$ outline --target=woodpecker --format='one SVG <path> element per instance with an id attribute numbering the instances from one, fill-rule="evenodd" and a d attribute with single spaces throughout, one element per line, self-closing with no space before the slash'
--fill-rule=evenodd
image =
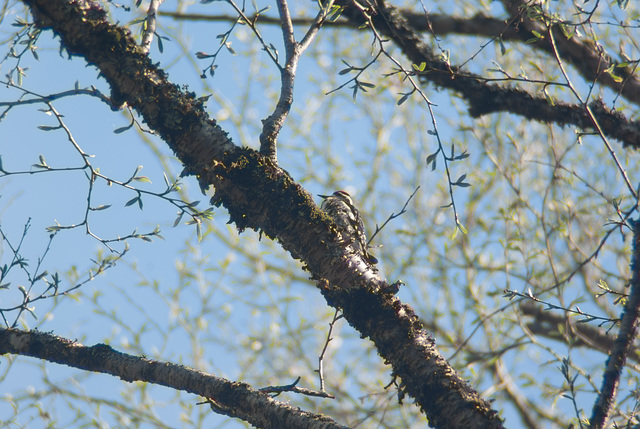
<path id="1" fill-rule="evenodd" d="M 318 195 L 324 199 L 321 205 L 321 210 L 333 219 L 340 232 L 345 240 L 349 240 L 355 251 L 361 253 L 364 259 L 371 264 L 377 264 L 377 259 L 368 252 L 367 241 L 363 221 L 358 210 L 354 205 L 350 195 L 346 191 L 339 190 L 328 196 Z"/>

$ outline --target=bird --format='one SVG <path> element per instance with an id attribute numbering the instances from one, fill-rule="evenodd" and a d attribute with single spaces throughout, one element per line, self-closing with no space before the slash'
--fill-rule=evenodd
<path id="1" fill-rule="evenodd" d="M 343 238 L 351 240 L 348 244 L 352 245 L 353 249 L 362 255 L 363 259 L 372 265 L 378 263 L 378 260 L 368 252 L 368 248 L 365 230 L 363 221 L 359 211 L 355 206 L 351 197 L 346 191 L 339 190 L 330 195 L 317 195 L 323 198 L 321 208 L 328 216 L 332 218 Z"/>

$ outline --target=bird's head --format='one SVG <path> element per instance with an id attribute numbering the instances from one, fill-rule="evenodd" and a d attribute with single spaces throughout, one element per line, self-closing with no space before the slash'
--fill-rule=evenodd
<path id="1" fill-rule="evenodd" d="M 350 194 L 345 191 L 341 190 L 339 190 L 334 192 L 331 196 L 321 195 L 320 194 L 317 196 L 323 197 L 321 198 L 326 199 L 332 197 L 339 199 L 345 202 L 350 205 L 354 204 L 353 203 Z"/>

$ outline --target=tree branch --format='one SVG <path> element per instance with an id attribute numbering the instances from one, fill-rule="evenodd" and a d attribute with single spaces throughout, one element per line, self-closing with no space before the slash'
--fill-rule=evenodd
<path id="1" fill-rule="evenodd" d="M 143 52 L 148 53 L 150 49 L 153 38 L 155 33 L 158 10 L 160 4 L 164 2 L 164 0 L 150 0 L 149 6 L 146 19 L 144 23 L 144 29 L 141 46 L 142 46 Z"/>
<path id="2" fill-rule="evenodd" d="M 312 274 L 330 305 L 342 309 L 346 319 L 362 336 L 371 338 L 383 359 L 393 366 L 393 374 L 402 378 L 401 393 L 411 395 L 426 414 L 432 425 L 440 427 L 499 428 L 502 424 L 497 412 L 468 385 L 435 349 L 434 341 L 424 329 L 414 311 L 391 294 L 382 292 L 390 289 L 388 283 L 358 254 L 350 254 L 329 218 L 319 210 L 309 193 L 269 159 L 249 149 L 238 148 L 229 140 L 225 132 L 209 118 L 194 94 L 184 93 L 175 85 L 167 81 L 165 73 L 153 65 L 136 44 L 128 32 L 108 22 L 105 13 L 96 3 L 66 0 L 24 0 L 30 6 L 38 27 L 53 29 L 71 54 L 84 57 L 88 62 L 97 66 L 112 88 L 113 98 L 127 103 L 142 115 L 146 123 L 166 141 L 185 165 L 185 173 L 198 175 L 201 188 L 216 187 L 212 202 L 217 205 L 224 204 L 238 229 L 252 228 L 279 242 L 295 258 L 301 260 Z"/>
<path id="3" fill-rule="evenodd" d="M 608 355 L 613 347 L 615 339 L 611 336 L 602 332 L 602 329 L 597 328 L 586 323 L 575 323 L 571 318 L 553 311 L 549 311 L 539 304 L 529 301 L 524 301 L 520 303 L 519 307 L 523 315 L 533 317 L 532 321 L 526 323 L 526 327 L 534 334 L 565 343 L 569 342 L 575 347 L 583 347 L 598 350 L 607 355 Z M 632 344 L 628 358 L 640 364 L 640 349 Z M 558 328 L 563 325 L 564 329 Z"/>
<path id="4" fill-rule="evenodd" d="M 268 118 L 263 121 L 263 130 L 260 136 L 260 153 L 277 163 L 277 137 L 289 113 L 293 100 L 294 81 L 298 63 L 302 53 L 310 44 L 324 21 L 326 14 L 324 10 L 320 10 L 303 39 L 301 43 L 296 42 L 294 35 L 292 21 L 286 0 L 277 0 L 281 26 L 285 48 L 286 58 L 285 66 L 280 69 L 282 85 L 279 98 L 274 111 Z"/>
<path id="5" fill-rule="evenodd" d="M 479 36 L 509 42 L 526 43 L 531 47 L 553 56 L 553 48 L 547 39 L 537 39 L 532 32 L 541 30 L 529 20 L 525 20 L 518 11 L 518 6 L 513 3 L 505 2 L 505 6 L 513 18 L 508 21 L 479 14 L 470 18 L 428 13 L 420 13 L 406 9 L 399 9 L 399 13 L 403 16 L 414 31 L 427 32 L 435 36 L 444 36 L 449 34 Z M 551 25 L 560 55 L 577 70 L 586 81 L 596 82 L 610 88 L 635 104 L 640 104 L 640 80 L 635 73 L 638 65 L 619 67 L 625 61 L 621 59 L 617 60 L 601 46 L 577 34 L 572 34 L 570 38 L 562 32 L 562 24 Z M 177 20 L 204 21 L 236 21 L 236 17 L 225 15 L 211 15 L 161 11 L 160 15 L 170 17 Z M 340 19 L 333 21 L 327 21 L 322 24 L 328 27 L 341 27 L 358 28 L 359 24 L 352 20 Z M 251 17 L 252 22 L 259 24 L 279 25 L 279 18 L 261 15 Z M 305 17 L 291 18 L 294 25 L 311 25 L 315 19 Z M 615 67 L 617 76 L 622 79 L 617 79 L 609 73 L 603 71 Z"/>
<path id="6" fill-rule="evenodd" d="M 587 82 L 597 82 L 610 88 L 635 104 L 640 104 L 640 80 L 636 75 L 637 61 L 634 66 L 628 65 L 617 67 L 626 61 L 621 60 L 617 61 L 602 46 L 598 45 L 593 41 L 579 36 L 574 29 L 569 38 L 563 30 L 564 23 L 556 22 L 550 18 L 546 17 L 551 23 L 548 30 L 542 22 L 531 19 L 526 12 L 528 7 L 522 0 L 509 0 L 503 2 L 505 8 L 512 17 L 509 32 L 513 32 L 524 41 L 537 39 L 533 46 L 553 56 L 556 48 L 560 56 L 574 66 Z M 534 36 L 534 31 L 543 34 L 548 31 L 552 32 L 556 47 L 553 46 L 550 39 L 546 38 L 539 39 Z M 616 75 L 609 71 L 615 67 Z"/>
<path id="7" fill-rule="evenodd" d="M 633 232 L 631 268 L 632 278 L 630 282 L 630 289 L 628 298 L 624 307 L 618 334 L 614 342 L 603 376 L 602 388 L 592 411 L 592 416 L 590 420 L 590 427 L 594 429 L 605 427 L 617 390 L 621 373 L 625 365 L 627 356 L 636 337 L 638 329 L 638 322 L 640 315 L 640 221 L 630 220 L 629 223 L 632 227 Z"/>
<path id="8" fill-rule="evenodd" d="M 128 382 L 142 381 L 169 387 L 202 396 L 215 403 L 217 412 L 241 419 L 259 428 L 285 428 L 348 429 L 325 416 L 309 413 L 275 400 L 268 394 L 254 389 L 246 383 L 234 382 L 180 365 L 134 356 L 119 352 L 104 344 L 98 344 L 90 347 L 50 334 L 36 331 L 26 332 L 14 329 L 0 329 L 0 356 L 8 353 L 34 357 L 88 371 L 110 374 Z"/>
<path id="9" fill-rule="evenodd" d="M 402 51 L 409 61 L 417 65 L 425 63 L 425 70 L 418 75 L 423 83 L 431 83 L 441 88 L 453 90 L 468 102 L 470 115 L 476 118 L 494 112 L 509 112 L 529 119 L 547 123 L 554 123 L 561 126 L 573 125 L 583 129 L 591 130 L 594 124 L 584 106 L 558 101 L 553 102 L 542 96 L 535 96 L 522 89 L 491 84 L 491 80 L 472 73 L 464 72 L 459 66 L 451 65 L 439 57 L 423 42 L 398 9 L 382 0 L 378 0 L 372 11 L 371 19 L 378 31 L 391 39 Z M 589 102 L 589 108 L 606 135 L 622 142 L 625 147 L 629 146 L 635 149 L 640 149 L 640 121 L 631 121 L 618 112 L 609 110 L 600 100 Z M 352 5 L 351 0 L 344 0 L 340 3 L 346 8 L 342 14 L 356 25 L 364 24 L 367 20 L 359 8 Z"/>

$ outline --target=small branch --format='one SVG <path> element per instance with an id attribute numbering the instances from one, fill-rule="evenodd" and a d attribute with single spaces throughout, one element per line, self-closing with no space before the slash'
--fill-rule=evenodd
<path id="1" fill-rule="evenodd" d="M 83 220 L 74 224 L 62 225 L 56 221 L 55 225 L 47 227 L 47 231 L 53 233 L 62 230 L 78 228 L 84 226 L 87 234 L 100 242 L 112 252 L 119 253 L 124 252 L 115 250 L 109 243 L 124 242 L 134 237 L 148 242 L 154 237 L 162 238 L 159 227 L 148 233 L 138 233 L 137 230 L 127 235 L 119 235 L 115 238 L 107 239 L 99 237 L 91 231 L 89 217 L 92 212 L 108 209 L 111 205 L 92 206 L 92 200 L 94 184 L 97 179 L 103 179 L 109 186 L 115 184 L 137 194 L 127 205 L 137 204 L 142 209 L 142 195 L 150 195 L 164 199 L 180 210 L 174 226 L 178 224 L 185 213 L 192 218 L 187 223 L 196 225 L 196 230 L 200 238 L 200 225 L 203 219 L 208 219 L 212 211 L 211 207 L 201 212 L 196 209 L 197 202 L 185 202 L 178 198 L 173 198 L 166 195 L 179 190 L 178 181 L 171 183 L 165 175 L 166 190 L 162 192 L 154 192 L 130 185 L 132 181 L 150 181 L 145 177 L 137 176 L 142 166 L 137 168 L 133 176 L 126 181 L 117 180 L 100 173 L 99 169 L 94 168 L 90 161 L 94 156 L 86 153 L 75 139 L 70 129 L 63 120 L 64 116 L 54 108 L 52 101 L 64 97 L 80 94 L 86 94 L 99 98 L 112 108 L 112 102 L 95 88 L 85 89 L 76 88 L 71 90 L 44 96 L 20 87 L 15 87 L 12 83 L 7 83 L 26 94 L 35 97 L 9 102 L 0 102 L 0 106 L 9 106 L 0 117 L 4 116 L 11 108 L 19 105 L 41 103 L 46 104 L 48 108 L 46 112 L 51 114 L 57 121 L 57 126 L 40 126 L 40 130 L 49 131 L 61 130 L 65 132 L 67 139 L 81 158 L 83 165 L 78 167 L 68 167 L 56 168 L 47 164 L 43 154 L 39 159 L 39 163 L 33 165 L 34 169 L 19 171 L 9 171 L 3 164 L 0 156 L 0 178 L 13 175 L 30 175 L 66 171 L 84 171 L 88 184 L 86 203 Z M 121 128 L 113 132 L 119 133 L 137 123 L 132 112 L 132 121 L 130 126 Z M 144 132 L 153 132 L 139 127 Z"/>
<path id="2" fill-rule="evenodd" d="M 596 349 L 608 355 L 613 347 L 614 338 L 603 330 L 585 323 L 576 323 L 569 317 L 549 311 L 530 301 L 525 301 L 518 306 L 523 315 L 533 318 L 533 320 L 526 323 L 526 327 L 534 334 L 565 343 L 569 340 L 574 347 L 583 347 L 592 349 Z M 638 347 L 632 347 L 629 359 L 633 360 L 640 364 L 640 351 Z M 562 326 L 566 327 L 566 331 L 559 330 L 557 326 Z"/>
<path id="3" fill-rule="evenodd" d="M 270 393 L 274 394 L 273 397 L 277 396 L 284 392 L 291 392 L 303 394 L 309 396 L 328 398 L 335 399 L 335 396 L 329 394 L 323 391 L 317 391 L 315 390 L 297 387 L 297 385 L 301 379 L 299 376 L 293 383 L 289 385 L 279 386 L 270 386 L 259 389 L 260 392 L 266 393 Z"/>
<path id="4" fill-rule="evenodd" d="M 304 50 L 309 46 L 321 27 L 326 15 L 327 8 L 320 10 L 300 44 L 296 42 L 293 32 L 293 25 L 286 0 L 278 0 L 277 3 L 280 16 L 280 20 L 285 48 L 286 58 L 285 66 L 280 69 L 282 85 L 278 102 L 273 113 L 263 121 L 263 128 L 260 138 L 260 153 L 277 163 L 277 137 L 289 113 L 293 100 L 294 81 L 299 59 Z"/>
<path id="5" fill-rule="evenodd" d="M 27 288 L 21 285 L 16 288 L 22 292 L 21 301 L 16 304 L 2 302 L 5 306 L 0 308 L 0 315 L 6 327 L 16 327 L 22 315 L 26 311 L 36 318 L 34 303 L 46 299 L 67 295 L 83 286 L 105 271 L 115 266 L 117 262 L 126 254 L 128 247 L 121 253 L 116 256 L 109 256 L 92 261 L 95 265 L 89 269 L 86 277 L 71 285 L 65 289 L 57 272 L 51 274 L 46 270 L 41 270 L 44 261 L 51 249 L 55 233 L 50 234 L 46 248 L 38 259 L 36 267 L 30 272 L 27 258 L 22 255 L 21 248 L 30 227 L 30 218 L 26 224 L 18 244 L 14 246 L 9 238 L 0 226 L 0 242 L 6 243 L 13 256 L 10 264 L 0 270 L 0 284 L 4 283 L 5 288 L 9 288 L 9 275 L 14 268 L 22 270 L 26 279 Z M 7 318 L 8 314 L 17 311 L 12 324 Z M 42 287 L 45 291 L 37 292 L 35 287 Z"/>
<path id="6" fill-rule="evenodd" d="M 450 163 L 468 157 L 464 153 L 456 157 L 454 151 L 454 146 L 452 145 L 450 158 L 446 155 L 442 140 L 438 128 L 436 118 L 432 103 L 416 82 L 414 76 L 420 77 L 422 73 L 426 73 L 426 61 L 418 65 L 413 63 L 413 70 L 406 70 L 399 61 L 394 58 L 384 47 L 384 43 L 388 41 L 384 39 L 376 25 L 381 24 L 381 22 L 376 23 L 373 18 L 371 12 L 360 7 L 357 2 L 353 1 L 354 7 L 360 11 L 367 25 L 371 30 L 378 45 L 380 53 L 384 54 L 397 68 L 397 73 L 401 73 L 406 80 L 411 84 L 412 89 L 401 97 L 397 103 L 399 105 L 408 99 L 413 93 L 417 92 L 423 101 L 428 110 L 433 128 L 427 132 L 435 136 L 438 144 L 438 150 L 432 155 L 427 158 L 427 164 L 432 163 L 432 159 L 440 153 L 444 161 L 445 171 L 447 177 L 450 199 L 451 203 L 447 207 L 451 207 L 453 211 L 456 230 L 466 233 L 466 230 L 460 221 L 453 190 L 453 186 L 469 186 L 469 184 L 464 182 L 465 175 L 460 177 L 457 181 L 453 181 L 451 176 Z M 388 12 L 387 7 L 382 0 L 378 4 L 377 13 L 381 16 L 385 26 L 389 27 L 391 25 L 392 17 Z M 453 73 L 448 61 L 444 61 L 445 67 L 449 73 Z M 435 162 L 432 167 L 435 168 Z"/>
<path id="7" fill-rule="evenodd" d="M 640 316 L 640 221 L 629 220 L 634 232 L 633 234 L 631 268 L 632 278 L 630 284 L 630 292 L 621 319 L 619 331 L 614 343 L 603 377 L 602 388 L 593 409 L 590 424 L 593 429 L 605 427 L 618 387 L 621 373 L 625 365 L 628 353 L 636 336 L 638 328 L 638 320 Z"/>
<path id="8" fill-rule="evenodd" d="M 468 104 L 469 115 L 474 118 L 497 112 L 509 112 L 524 118 L 564 126 L 571 124 L 584 129 L 590 129 L 594 126 L 583 106 L 571 104 L 562 101 L 552 102 L 545 96 L 532 94 L 516 86 L 504 86 L 489 84 L 489 80 L 480 75 L 464 71 L 459 66 L 445 61 L 427 45 L 403 17 L 398 9 L 388 4 L 383 0 L 379 0 L 376 5 L 377 14 L 371 17 L 377 29 L 383 36 L 392 40 L 413 65 L 426 65 L 418 77 L 422 84 L 429 83 L 441 89 L 452 90 L 461 96 Z M 610 110 L 601 101 L 593 101 L 589 106 L 606 136 L 617 139 L 622 142 L 625 147 L 640 148 L 640 121 L 631 120 L 619 112 Z M 340 4 L 347 6 L 341 15 L 359 26 L 365 22 L 360 10 L 347 0 L 340 0 Z"/>
<path id="9" fill-rule="evenodd" d="M 319 376 L 320 386 L 320 390 L 325 393 L 324 374 L 324 357 L 329 345 L 330 341 L 332 341 L 332 335 L 333 329 L 337 321 L 343 317 L 342 315 L 339 315 L 339 310 L 336 310 L 332 320 L 329 325 L 329 330 L 327 334 L 327 338 L 321 353 L 318 359 L 319 362 L 317 371 Z"/>
<path id="10" fill-rule="evenodd" d="M 580 429 L 584 428 L 581 410 L 580 410 L 576 399 L 577 393 L 576 380 L 579 374 L 574 375 L 572 376 L 570 371 L 571 367 L 571 363 L 569 359 L 563 357 L 562 364 L 560 370 L 567 384 L 569 392 L 562 395 L 565 398 L 570 400 L 572 404 L 576 418 L 579 424 Z"/>
<path id="11" fill-rule="evenodd" d="M 158 9 L 160 5 L 165 1 L 163 0 L 151 0 L 149 6 L 146 19 L 144 22 L 144 30 L 142 39 L 141 44 L 142 49 L 144 53 L 148 53 L 150 49 L 153 38 L 155 33 L 157 17 Z"/>
<path id="12" fill-rule="evenodd" d="M 296 43 L 295 38 L 293 32 L 293 26 L 287 2 L 287 0 L 278 0 L 276 1 L 280 18 L 280 22 L 285 48 L 287 59 L 293 57 L 297 42 Z"/>
<path id="13" fill-rule="evenodd" d="M 585 317 L 578 322 L 583 323 L 597 321 L 602 325 L 609 323 L 614 324 L 618 323 L 621 319 L 613 319 L 606 317 L 599 316 L 585 312 L 577 306 L 574 308 L 568 308 L 545 301 L 542 300 L 533 294 L 530 289 L 525 293 L 518 292 L 507 288 L 504 291 L 504 295 L 507 299 L 512 300 L 517 297 L 527 299 L 547 306 L 547 310 L 560 310 L 566 313 Z"/>
<path id="14" fill-rule="evenodd" d="M 278 61 L 277 54 L 274 47 L 267 44 L 260 33 L 257 28 L 256 23 L 259 17 L 262 19 L 260 14 L 255 14 L 251 17 L 247 17 L 242 9 L 237 6 L 232 0 L 228 0 L 228 3 L 233 7 L 236 12 L 240 17 L 240 19 L 236 17 L 233 26 L 231 30 L 225 34 L 229 35 L 237 23 L 243 23 L 249 26 L 263 47 L 263 48 L 279 70 L 282 70 L 282 68 Z"/>
<path id="15" fill-rule="evenodd" d="M 371 243 L 375 236 L 392 220 L 404 214 L 408 205 L 411 200 L 415 195 L 420 188 L 419 185 L 414 192 L 410 196 L 407 200 L 399 213 L 392 213 L 386 221 L 379 228 L 376 224 L 376 229 L 374 233 L 369 240 L 367 244 Z"/>
<path id="16" fill-rule="evenodd" d="M 47 95 L 41 95 L 14 84 L 8 81 L 0 81 L 0 84 L 20 90 L 25 94 L 30 95 L 37 98 L 22 99 L 11 101 L 0 101 L 0 108 L 5 106 L 8 108 L 0 116 L 0 120 L 4 118 L 8 110 L 16 106 L 50 102 L 62 98 L 77 95 L 87 95 L 95 97 L 99 99 L 113 109 L 113 105 L 111 99 L 102 93 L 92 85 L 90 88 L 75 88 L 75 89 Z"/>
<path id="17" fill-rule="evenodd" d="M 480 13 L 468 18 L 414 11 L 402 8 L 400 12 L 414 30 L 420 32 L 427 32 L 435 36 L 450 35 L 469 35 L 490 38 L 486 45 L 498 41 L 502 42 L 525 43 L 532 48 L 551 54 L 551 48 L 546 40 L 531 41 L 534 36 L 531 30 L 539 30 L 528 20 L 523 21 L 518 12 L 518 5 L 511 1 L 507 9 L 513 18 L 507 22 L 503 19 L 486 16 Z M 561 55 L 575 67 L 586 80 L 597 78 L 598 82 L 610 88 L 636 104 L 640 104 L 640 80 L 636 75 L 638 61 L 632 61 L 630 66 L 618 67 L 625 59 L 616 59 L 601 46 L 597 45 L 590 40 L 575 33 L 568 37 L 563 35 L 561 28 L 564 24 L 553 24 L 552 28 L 556 36 Z M 211 15 L 161 11 L 160 15 L 170 17 L 176 20 L 201 21 L 217 21 L 232 22 L 238 18 L 228 15 Z M 348 28 L 357 28 L 359 24 L 342 19 L 339 19 L 322 24 L 329 27 Z M 314 20 L 307 17 L 292 18 L 293 25 L 310 25 Z M 279 19 L 269 16 L 260 16 L 260 23 L 270 25 L 279 24 Z M 612 66 L 616 67 L 616 72 L 623 80 L 616 80 L 611 74 L 602 72 Z M 248 18 L 254 21 L 255 15 Z M 630 35 L 629 40 L 634 41 Z"/>

